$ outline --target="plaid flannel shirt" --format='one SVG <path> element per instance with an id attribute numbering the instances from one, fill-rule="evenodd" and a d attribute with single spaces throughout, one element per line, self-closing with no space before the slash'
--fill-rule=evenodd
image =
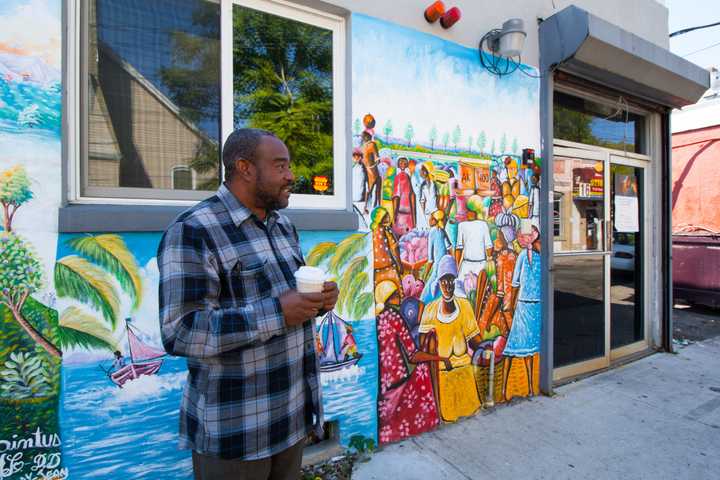
<path id="1" fill-rule="evenodd" d="M 166 231 L 159 246 L 158 263 L 160 274 L 159 302 L 161 334 L 165 349 L 169 354 L 187 357 L 188 373 L 180 410 L 180 447 L 223 458 L 250 460 L 269 457 L 303 440 L 314 427 L 320 434 L 322 415 L 312 322 L 290 327 L 285 325 L 279 298 L 286 290 L 296 288 L 294 272 L 304 263 L 295 228 L 285 216 L 271 211 L 264 224 L 223 185 L 216 194 L 182 214 Z"/>

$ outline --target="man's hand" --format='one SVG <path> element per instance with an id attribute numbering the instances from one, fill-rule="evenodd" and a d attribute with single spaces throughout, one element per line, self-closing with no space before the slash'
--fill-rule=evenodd
<path id="1" fill-rule="evenodd" d="M 323 286 L 323 290 L 322 294 L 323 300 L 323 304 L 322 309 L 329 312 L 334 309 L 338 298 L 339 292 L 337 284 L 334 282 L 325 282 Z"/>
<path id="2" fill-rule="evenodd" d="M 317 316 L 318 312 L 324 306 L 324 293 L 305 293 L 301 294 L 294 290 L 289 290 L 279 298 L 286 325 L 291 326 L 300 325 Z"/>

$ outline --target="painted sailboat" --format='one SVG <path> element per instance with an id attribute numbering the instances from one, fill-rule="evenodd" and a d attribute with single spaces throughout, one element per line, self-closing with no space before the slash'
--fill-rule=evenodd
<path id="1" fill-rule="evenodd" d="M 130 319 L 126 319 L 126 331 L 128 339 L 128 345 L 130 356 L 130 363 L 110 373 L 109 377 L 118 387 L 122 387 L 127 381 L 135 379 L 143 375 L 154 375 L 160 370 L 163 360 L 166 355 L 164 351 L 147 344 L 140 340 L 134 328 L 130 324 Z"/>
<path id="2" fill-rule="evenodd" d="M 321 372 L 332 372 L 357 364 L 362 356 L 357 350 L 356 345 L 351 326 L 332 311 L 326 314 L 318 327 L 319 347 L 319 363 Z"/>

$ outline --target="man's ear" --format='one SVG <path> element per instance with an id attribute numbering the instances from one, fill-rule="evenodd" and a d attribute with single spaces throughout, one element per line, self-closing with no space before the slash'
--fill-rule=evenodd
<path id="1" fill-rule="evenodd" d="M 246 180 L 251 180 L 252 172 L 252 167 L 251 162 L 246 159 L 242 158 L 238 158 L 235 162 L 235 166 L 237 175 Z"/>

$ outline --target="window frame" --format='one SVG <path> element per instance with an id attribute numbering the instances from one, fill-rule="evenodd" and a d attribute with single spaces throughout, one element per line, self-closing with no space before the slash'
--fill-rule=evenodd
<path id="1" fill-rule="evenodd" d="M 64 73 L 65 89 L 63 114 L 65 143 L 63 147 L 64 201 L 69 204 L 84 204 L 190 206 L 211 195 L 214 191 L 185 191 L 166 189 L 123 187 L 91 187 L 87 185 L 88 156 L 87 152 L 88 130 L 87 126 L 88 110 L 87 58 L 88 50 L 88 9 L 86 0 L 67 0 L 65 14 L 66 33 Z M 333 50 L 333 195 L 292 194 L 288 210 L 349 210 L 349 180 L 347 176 L 348 143 L 347 96 L 347 18 L 284 0 L 206 0 L 220 5 L 220 144 L 233 132 L 233 103 L 222 99 L 233 98 L 232 25 L 233 6 L 237 5 L 332 30 Z M 221 182 L 224 177 L 224 168 L 219 158 Z M 107 192 L 103 196 L 97 192 Z"/>

